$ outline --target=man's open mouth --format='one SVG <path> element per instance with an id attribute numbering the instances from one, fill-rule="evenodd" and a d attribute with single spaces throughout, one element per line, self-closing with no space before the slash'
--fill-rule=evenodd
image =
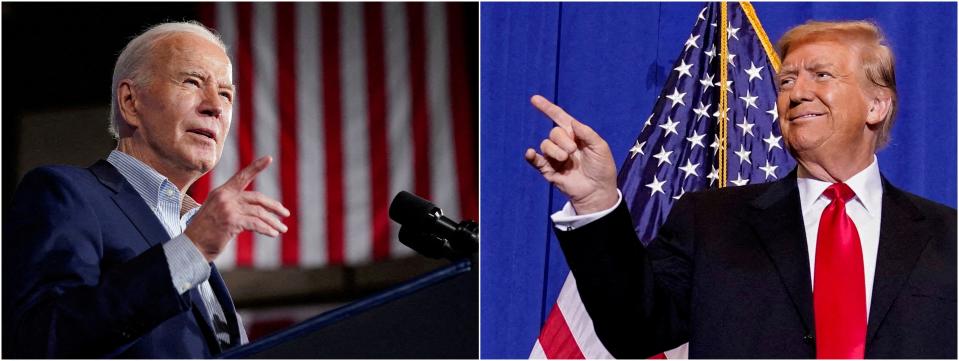
<path id="1" fill-rule="evenodd" d="M 216 137 L 214 132 L 208 129 L 204 129 L 201 128 L 197 129 L 192 129 L 188 130 L 188 132 L 200 135 L 216 141 Z"/>

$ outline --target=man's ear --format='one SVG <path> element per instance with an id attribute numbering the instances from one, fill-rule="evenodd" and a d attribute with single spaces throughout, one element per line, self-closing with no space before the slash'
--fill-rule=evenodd
<path id="1" fill-rule="evenodd" d="M 870 125 L 876 125 L 885 120 L 887 115 L 892 109 L 892 98 L 889 90 L 884 88 L 878 88 L 872 95 L 868 103 L 869 109 L 867 115 L 866 123 Z"/>
<path id="2" fill-rule="evenodd" d="M 126 125 L 135 128 L 140 127 L 140 122 L 138 109 L 139 105 L 135 87 L 132 80 L 127 79 L 119 82 L 116 94 L 117 98 L 116 100 L 119 107 L 120 114 L 125 121 Z"/>

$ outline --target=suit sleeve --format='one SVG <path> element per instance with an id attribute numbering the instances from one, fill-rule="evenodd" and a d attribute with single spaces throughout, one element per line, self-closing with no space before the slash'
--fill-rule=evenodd
<path id="1" fill-rule="evenodd" d="M 51 168 L 42 168 L 26 175 L 15 195 L 10 217 L 4 227 L 4 310 L 13 309 L 12 317 L 4 317 L 5 333 L 12 331 L 12 344 L 4 343 L 14 357 L 108 357 L 122 352 L 126 347 L 164 321 L 189 309 L 188 297 L 175 292 L 162 246 L 156 246 L 117 265 L 104 266 L 103 222 L 71 175 Z"/>
<path id="2" fill-rule="evenodd" d="M 583 227 L 570 231 L 556 231 L 562 249 L 577 283 L 577 288 L 599 338 L 612 355 L 618 358 L 646 358 L 679 346 L 689 340 L 688 325 L 689 301 L 692 267 L 692 215 L 688 211 L 688 195 L 677 202 L 657 237 L 646 249 L 636 236 L 628 209 L 623 201 L 612 213 Z"/>

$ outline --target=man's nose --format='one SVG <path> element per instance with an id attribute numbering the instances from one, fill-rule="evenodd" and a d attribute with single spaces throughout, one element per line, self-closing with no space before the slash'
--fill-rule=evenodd
<path id="1" fill-rule="evenodd" d="M 790 102 L 794 104 L 811 101 L 814 97 L 811 86 L 812 80 L 808 79 L 804 76 L 797 76 L 795 82 L 789 93 Z"/>
<path id="2" fill-rule="evenodd" d="M 203 115 L 218 118 L 222 113 L 224 109 L 224 102 L 218 93 L 218 89 L 207 88 L 203 91 L 202 100 L 199 106 L 199 112 Z"/>

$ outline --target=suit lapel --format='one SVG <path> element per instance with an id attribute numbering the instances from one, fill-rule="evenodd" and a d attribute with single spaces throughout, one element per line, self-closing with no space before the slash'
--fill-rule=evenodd
<path id="1" fill-rule="evenodd" d="M 137 229 L 149 247 L 160 245 L 171 238 L 157 217 L 139 194 L 111 164 L 104 160 L 100 160 L 89 168 L 100 181 L 114 192 L 112 199 Z"/>
<path id="2" fill-rule="evenodd" d="M 104 160 L 100 160 L 89 168 L 99 180 L 103 184 L 114 192 L 112 199 L 140 233 L 146 243 L 147 247 L 152 247 L 163 244 L 171 238 L 157 217 L 139 194 L 111 164 Z M 214 330 L 211 324 L 211 319 L 197 287 L 186 291 L 193 304 L 193 311 L 199 325 L 207 339 L 207 343 L 215 355 L 222 351 L 216 338 Z"/>
<path id="3" fill-rule="evenodd" d="M 771 259 L 809 335 L 814 330 L 812 302 L 812 290 L 810 276 L 808 251 L 798 189 L 796 185 L 796 171 L 794 170 L 786 178 L 771 184 L 767 191 L 751 202 L 753 208 L 748 220 L 756 232 L 764 249 Z"/>
<path id="4" fill-rule="evenodd" d="M 212 320 L 209 313 L 206 308 L 199 291 L 199 287 L 194 287 L 187 292 L 189 295 L 193 305 L 194 316 L 197 320 L 198 325 L 201 329 L 207 340 L 207 343 L 213 354 L 218 354 L 222 352 L 219 342 L 216 336 L 215 330 L 212 325 Z"/>
<path id="5" fill-rule="evenodd" d="M 228 331 L 230 335 L 231 345 L 238 345 L 240 341 L 239 323 L 236 316 L 236 311 L 232 299 L 224 282 L 215 265 L 211 265 L 211 273 L 209 278 L 209 282 L 214 293 L 222 308 L 228 324 Z"/>
<path id="6" fill-rule="evenodd" d="M 870 312 L 867 329 L 866 347 L 868 351 L 871 342 L 892 304 L 898 296 L 916 264 L 920 254 L 932 236 L 927 227 L 923 227 L 923 215 L 902 191 L 894 187 L 883 177 L 883 188 L 882 209 L 880 225 L 879 243 Z"/>

